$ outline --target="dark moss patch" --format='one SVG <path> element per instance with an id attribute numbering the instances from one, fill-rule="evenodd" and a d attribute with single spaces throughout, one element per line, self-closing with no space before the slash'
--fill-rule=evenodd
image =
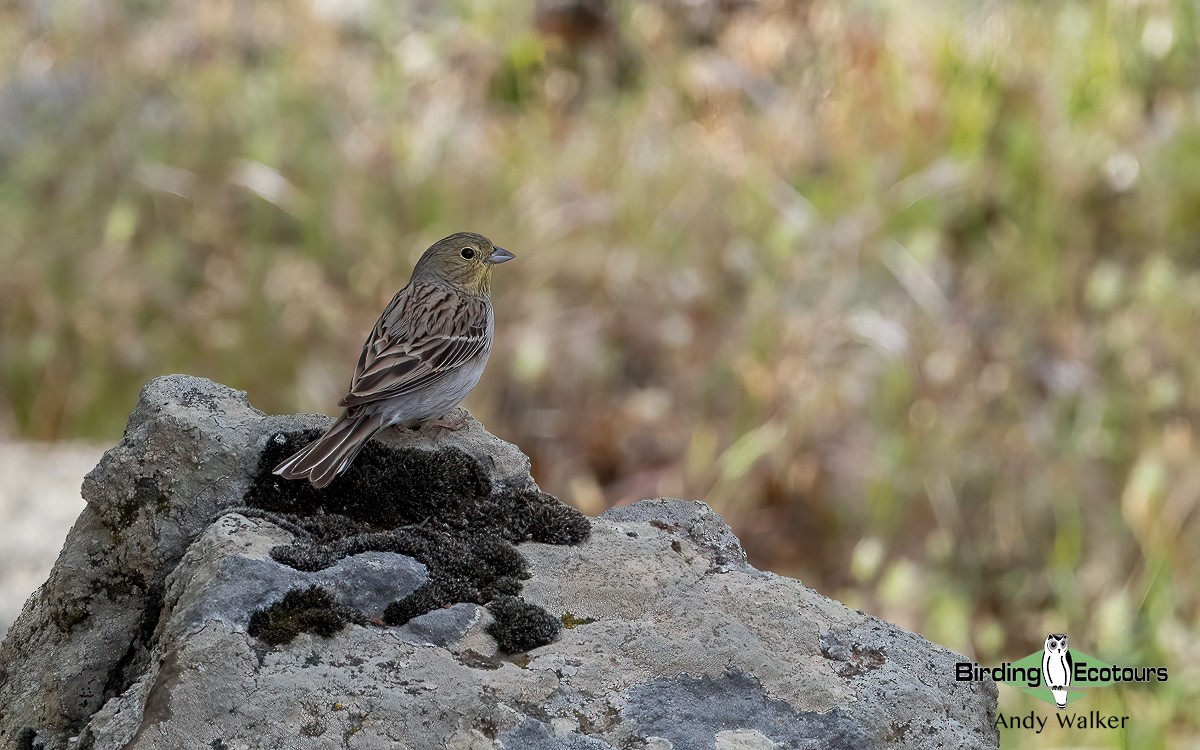
<path id="1" fill-rule="evenodd" d="M 37 738 L 37 731 L 30 727 L 25 727 L 20 730 L 14 739 L 14 747 L 18 750 L 34 750 L 41 747 L 40 743 L 35 745 Z"/>
<path id="2" fill-rule="evenodd" d="M 365 624 L 365 619 L 359 611 L 338 605 L 332 594 L 323 588 L 315 585 L 305 589 L 297 588 L 290 591 L 280 600 L 251 614 L 248 630 L 250 635 L 273 645 L 288 643 L 303 631 L 325 637 L 331 637 L 350 623 Z"/>
<path id="3" fill-rule="evenodd" d="M 488 633 L 493 636 L 502 650 L 512 653 L 525 651 L 550 643 L 556 638 L 562 627 L 563 623 L 540 607 L 526 603 L 523 599 L 513 596 L 501 596 L 495 598 L 489 605 L 495 621 L 486 629 Z"/>
<path id="4" fill-rule="evenodd" d="M 513 487 L 494 485 L 482 464 L 454 446 L 432 451 L 389 447 L 377 442 L 368 443 L 349 471 L 318 492 L 308 482 L 284 480 L 270 473 L 274 466 L 320 435 L 316 430 L 274 435 L 261 455 L 255 481 L 244 498 L 249 509 L 293 533 L 295 542 L 272 550 L 274 560 L 305 572 L 325 569 L 345 557 L 371 551 L 396 552 L 419 560 L 429 569 L 429 582 L 405 598 L 388 605 L 383 620 L 393 626 L 425 613 L 460 602 L 483 604 L 500 601 L 505 624 L 497 626 L 502 648 L 512 652 L 518 644 L 544 645 L 562 628 L 558 618 L 517 598 L 529 565 L 514 545 L 529 540 L 557 544 L 577 544 L 590 534 L 589 518 L 533 486 Z"/>
<path id="5" fill-rule="evenodd" d="M 528 577 L 527 562 L 511 544 L 500 538 L 483 533 L 466 534 L 443 528 L 410 525 L 386 531 L 358 533 L 324 543 L 308 540 L 299 543 L 277 547 L 272 550 L 272 558 L 297 570 L 312 571 L 323 569 L 346 557 L 370 551 L 391 552 L 407 555 L 440 572 L 443 579 L 462 578 L 474 581 L 485 587 L 504 575 L 521 579 Z"/>
<path id="6" fill-rule="evenodd" d="M 322 490 L 316 490 L 308 482 L 285 480 L 271 473 L 272 468 L 321 434 L 317 430 L 309 430 L 272 436 L 261 456 L 255 481 L 245 497 L 246 504 L 266 511 L 299 516 L 334 514 L 380 529 L 435 520 L 453 528 L 485 530 L 515 543 L 528 540 L 557 544 L 578 544 L 591 533 L 587 517 L 548 494 L 536 489 L 493 486 L 487 471 L 474 458 L 452 446 L 435 451 L 389 447 L 374 441 L 367 443 L 349 470 Z"/>
<path id="7" fill-rule="evenodd" d="M 321 512 L 342 515 L 354 520 L 388 528 L 419 521 L 437 512 L 453 511 L 464 499 L 487 496 L 491 489 L 489 479 L 477 462 L 461 451 L 453 448 L 435 452 L 410 449 L 391 449 L 375 441 L 369 442 L 355 460 L 350 470 L 336 479 L 324 490 L 316 490 L 309 482 L 285 480 L 272 474 L 270 469 L 322 434 L 315 430 L 274 436 L 262 452 L 257 479 L 245 498 L 248 505 L 271 511 L 306 516 Z"/>
<path id="8" fill-rule="evenodd" d="M 104 694 L 106 700 L 122 693 L 135 680 L 137 675 L 144 673 L 152 648 L 153 638 L 163 607 L 164 589 L 162 584 L 148 586 L 143 576 L 135 573 L 115 574 L 103 588 L 111 599 L 116 600 L 118 595 L 142 602 L 137 608 L 141 610 L 137 626 L 127 648 L 120 658 L 109 670 L 105 680 Z M 82 739 L 79 746 L 82 750 L 85 743 Z"/>

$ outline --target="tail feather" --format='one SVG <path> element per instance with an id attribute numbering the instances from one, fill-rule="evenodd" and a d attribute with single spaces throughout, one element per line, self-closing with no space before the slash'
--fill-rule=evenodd
<path id="1" fill-rule="evenodd" d="M 346 470 L 370 437 L 385 425 L 379 413 L 353 416 L 344 415 L 323 435 L 274 468 L 273 473 L 287 479 L 309 479 L 313 486 L 319 489 L 325 487 Z"/>

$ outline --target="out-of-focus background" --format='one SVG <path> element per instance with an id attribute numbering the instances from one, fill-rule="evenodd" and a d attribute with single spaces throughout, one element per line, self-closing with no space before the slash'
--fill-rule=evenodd
<path id="1" fill-rule="evenodd" d="M 367 0 L 278 3 L 17 0 L 0 5 L 0 438 L 114 444 L 141 385 L 152 376 L 179 370 L 242 388 L 266 412 L 334 411 L 365 333 L 427 244 L 457 229 L 483 232 L 519 256 L 494 274 L 498 337 L 486 378 L 466 404 L 491 430 L 531 454 L 540 484 L 589 513 L 654 494 L 703 498 L 730 521 L 756 563 L 993 665 L 1038 650 L 1046 632 L 1069 632 L 1072 645 L 1113 663 L 1170 666 L 1168 684 L 1114 689 L 1088 701 L 1132 716 L 1128 731 L 1088 734 L 1100 746 L 1150 747 L 1199 741 L 1200 659 L 1200 447 L 1200 19 L 1192 2 L 898 2 L 894 0 L 690 0 L 401 3 Z M 22 472 L 37 462 L 7 461 L 10 507 Z M 1028 706 L 1004 689 L 1001 709 Z M 23 532 L 0 526 L 0 548 Z"/>

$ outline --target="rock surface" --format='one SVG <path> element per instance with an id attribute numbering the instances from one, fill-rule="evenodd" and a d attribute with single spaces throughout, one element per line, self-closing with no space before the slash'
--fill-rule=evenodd
<path id="1" fill-rule="evenodd" d="M 532 750 L 937 747 L 996 747 L 994 684 L 954 682 L 954 653 L 819 595 L 796 581 L 752 569 L 730 529 L 702 503 L 659 499 L 611 511 L 592 523 L 590 539 L 576 546 L 527 542 L 518 547 L 529 564 L 523 599 L 560 617 L 565 626 L 555 642 L 525 652 L 505 653 L 488 632 L 497 610 L 464 601 L 390 627 L 378 619 L 388 605 L 427 584 L 427 567 L 394 551 L 369 550 L 308 573 L 277 562 L 271 552 L 297 542 L 294 525 L 240 507 L 254 483 L 260 456 L 276 434 L 327 425 L 324 416 L 268 417 L 253 409 L 242 394 L 201 379 L 171 375 L 146 386 L 121 442 L 84 481 L 85 508 L 45 586 L 29 600 L 0 650 L 0 746 L 63 748 L 519 748 Z M 367 616 L 328 637 L 303 632 L 289 643 L 272 646 L 247 634 L 250 613 L 276 602 L 287 590 L 322 585 L 338 602 Z M 464 430 L 443 435 L 407 432 L 382 437 L 388 446 L 434 451 L 457 448 L 487 466 L 495 486 L 535 489 L 526 457 L 473 422 Z"/>

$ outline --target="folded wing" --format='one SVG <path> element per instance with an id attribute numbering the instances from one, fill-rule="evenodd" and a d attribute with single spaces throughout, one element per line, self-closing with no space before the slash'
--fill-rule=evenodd
<path id="1" fill-rule="evenodd" d="M 340 406 L 349 407 L 413 393 L 434 384 L 451 372 L 484 354 L 489 346 L 490 304 L 488 298 L 462 295 L 439 285 L 413 283 L 397 294 L 377 322 L 365 345 L 354 374 L 348 394 L 339 401 Z"/>

